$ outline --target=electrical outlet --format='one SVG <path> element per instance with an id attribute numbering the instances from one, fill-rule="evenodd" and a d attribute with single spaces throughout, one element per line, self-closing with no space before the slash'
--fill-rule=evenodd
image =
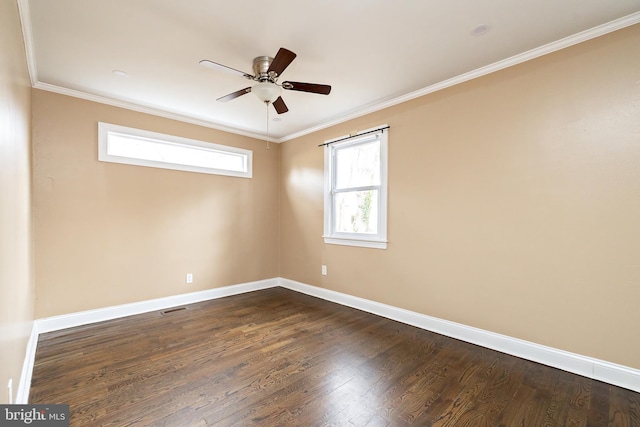
<path id="1" fill-rule="evenodd" d="M 189 284 L 193 283 L 193 274 L 191 273 L 187 273 L 186 276 L 186 283 Z"/>
<path id="2" fill-rule="evenodd" d="M 326 265 L 322 265 L 321 271 L 322 275 L 326 276 L 327 274 L 327 267 Z"/>

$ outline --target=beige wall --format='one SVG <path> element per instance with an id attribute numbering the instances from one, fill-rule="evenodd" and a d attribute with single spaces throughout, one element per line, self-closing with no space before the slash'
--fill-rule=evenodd
<path id="1" fill-rule="evenodd" d="M 281 276 L 372 300 L 585 355 L 640 368 L 639 310 L 640 292 L 640 53 L 640 24 L 583 44 L 282 144 L 281 221 Z M 323 208 L 323 152 L 316 144 L 364 128 L 389 123 L 389 246 L 387 251 L 322 244 Z M 328 277 L 320 276 L 320 264 L 328 265 Z"/>
<path id="2" fill-rule="evenodd" d="M 637 302 L 640 298 L 640 127 L 640 55 L 636 54 L 640 35 L 639 25 L 277 146 L 268 151 L 262 141 L 38 90 L 33 90 L 33 121 L 36 317 L 45 317 L 280 276 L 566 350 L 640 368 L 640 340 L 635 339 L 640 318 Z M 316 145 L 324 140 L 384 123 L 390 123 L 389 250 L 378 250 L 326 245 L 322 241 L 322 196 L 323 152 Z M 254 150 L 254 178 L 250 180 L 97 162 L 97 121 L 107 122 Z M 2 123 L 2 149 L 6 151 L 5 136 L 19 135 L 9 157 L 2 155 L 2 173 L 17 176 L 19 191 L 1 181 L 3 204 L 11 196 L 13 223 L 2 218 L 1 260 L 13 266 L 1 275 L 2 307 L 17 311 L 16 320 L 1 321 L 22 346 L 6 375 L 14 375 L 24 354 L 24 336 L 33 317 L 30 311 L 28 168 L 28 100 L 22 85 L 18 100 L 1 106 L 18 117 L 14 124 Z M 3 69 L 2 89 L 15 87 Z M 5 230 L 23 247 L 14 253 L 14 241 L 4 238 Z M 194 273 L 194 284 L 184 284 L 185 273 Z M 329 276 L 320 276 L 320 264 L 328 264 Z"/>
<path id="3" fill-rule="evenodd" d="M 0 403 L 7 403 L 9 399 L 7 388 L 8 380 L 13 379 L 14 400 L 17 391 L 28 338 L 32 328 L 34 316 L 33 312 L 34 294 L 32 275 L 31 244 L 31 218 L 30 109 L 30 86 L 17 6 L 15 1 L 0 1 L 0 8 L 0 391 Z"/>
<path id="4" fill-rule="evenodd" d="M 278 276 L 278 213 L 279 145 L 273 143 L 268 151 L 265 142 L 228 133 L 39 90 L 33 90 L 34 213 L 35 229 L 36 318 L 38 318 L 144 300 L 270 278 Z M 253 150 L 253 179 L 248 179 L 97 162 L 97 125 L 99 121 L 170 134 Z M 194 273 L 194 284 L 185 284 L 185 273 Z"/>

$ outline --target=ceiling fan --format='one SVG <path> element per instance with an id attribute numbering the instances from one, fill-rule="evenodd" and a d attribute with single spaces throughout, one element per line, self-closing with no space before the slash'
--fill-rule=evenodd
<path id="1" fill-rule="evenodd" d="M 248 87 L 218 98 L 217 101 L 226 102 L 234 99 L 248 93 L 253 93 L 264 103 L 271 103 L 279 115 L 287 112 L 288 108 L 280 95 L 282 89 L 329 95 L 332 86 L 321 84 L 285 81 L 280 84 L 277 81 L 280 76 L 295 58 L 297 55 L 288 49 L 280 48 L 275 57 L 264 56 L 256 57 L 253 61 L 253 69 L 254 75 L 249 74 L 221 64 L 208 60 L 201 60 L 200 64 L 209 68 L 223 71 L 258 82 L 253 86 Z"/>

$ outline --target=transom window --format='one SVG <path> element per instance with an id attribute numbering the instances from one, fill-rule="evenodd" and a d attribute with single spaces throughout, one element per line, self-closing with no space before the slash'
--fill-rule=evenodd
<path id="1" fill-rule="evenodd" d="M 102 161 L 194 172 L 252 178 L 252 151 L 248 150 L 158 133 L 99 122 L 99 160 Z"/>
<path id="2" fill-rule="evenodd" d="M 356 136 L 344 142 L 329 143 L 325 148 L 325 213 L 324 236 L 325 243 L 370 247 L 385 249 L 387 245 L 386 215 L 387 209 L 387 131 L 380 131 Z"/>

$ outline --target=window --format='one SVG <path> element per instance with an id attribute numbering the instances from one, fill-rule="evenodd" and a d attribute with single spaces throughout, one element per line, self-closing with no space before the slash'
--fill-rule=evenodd
<path id="1" fill-rule="evenodd" d="M 110 124 L 99 122 L 99 144 L 98 157 L 100 161 L 204 173 L 252 178 L 252 151 L 248 150 L 168 135 Z"/>
<path id="2" fill-rule="evenodd" d="M 374 129 L 362 133 L 343 142 L 329 143 L 325 146 L 325 184 L 324 239 L 325 243 L 387 249 L 387 226 L 386 222 L 387 204 L 387 131 Z"/>

